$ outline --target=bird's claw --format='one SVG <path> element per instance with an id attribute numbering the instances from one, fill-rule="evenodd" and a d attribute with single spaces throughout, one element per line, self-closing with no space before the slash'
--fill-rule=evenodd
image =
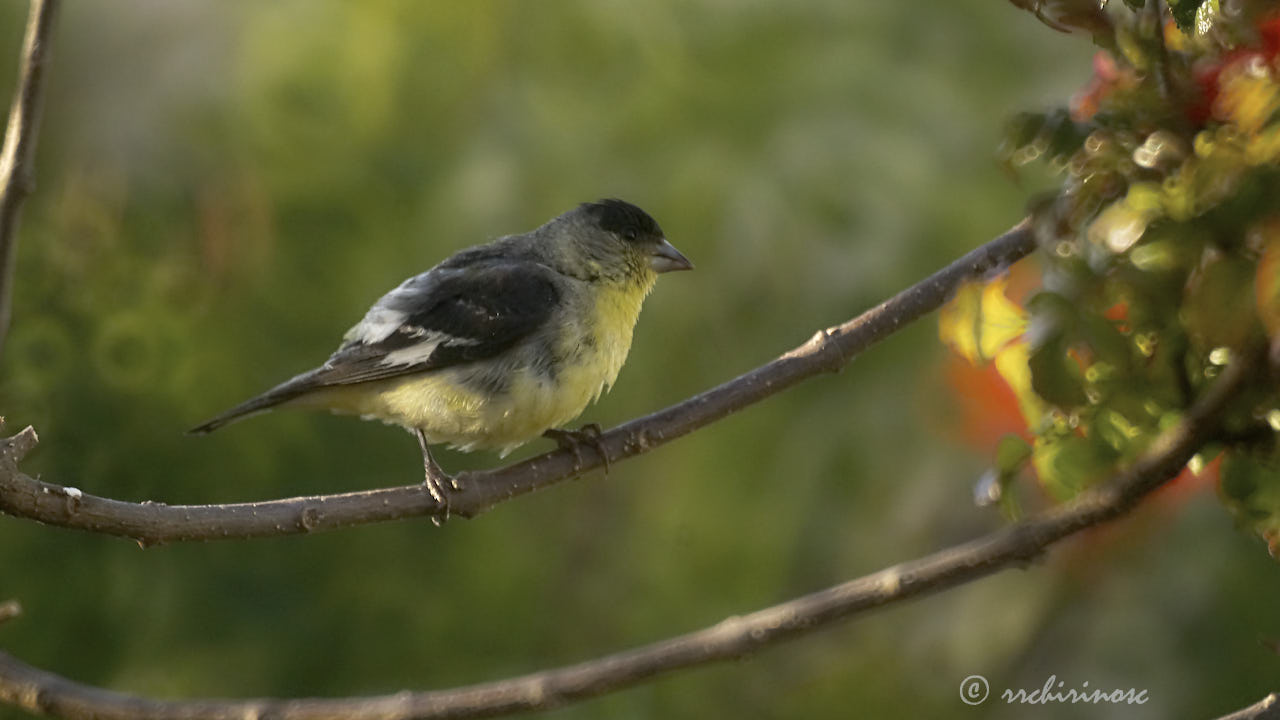
<path id="1" fill-rule="evenodd" d="M 449 496 L 451 491 L 459 489 L 456 482 L 451 476 L 442 473 L 443 477 L 431 473 L 429 468 L 423 483 L 429 493 L 442 510 L 431 517 L 432 523 L 438 527 L 450 517 L 450 501 Z"/>
<path id="2" fill-rule="evenodd" d="M 440 511 L 432 515 L 431 520 L 434 525 L 440 527 L 450 516 L 450 494 L 455 491 L 461 490 L 461 486 L 456 477 L 445 472 L 436 462 L 432 456 L 424 433 L 416 428 L 413 432 L 418 439 L 423 456 L 425 475 L 423 484 L 431 496 L 440 507 Z"/>
<path id="3" fill-rule="evenodd" d="M 610 459 L 602 441 L 602 429 L 598 423 L 587 423 L 577 430 L 549 429 L 544 432 L 544 436 L 555 441 L 561 449 L 568 450 L 575 456 L 575 469 L 579 469 L 583 464 L 581 449 L 582 444 L 590 445 L 600 458 L 607 476 L 610 468 Z"/>

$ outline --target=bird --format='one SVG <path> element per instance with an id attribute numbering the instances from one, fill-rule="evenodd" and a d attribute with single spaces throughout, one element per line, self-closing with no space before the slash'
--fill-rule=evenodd
<path id="1" fill-rule="evenodd" d="M 321 409 L 401 426 L 417 437 L 423 460 L 426 487 L 447 517 L 449 493 L 461 487 L 435 460 L 431 447 L 442 443 L 459 450 L 497 449 L 502 456 L 538 436 L 548 436 L 563 444 L 599 438 L 598 425 L 593 432 L 560 430 L 613 385 L 629 352 L 641 305 L 661 273 L 693 269 L 693 263 L 671 244 L 653 217 L 635 205 L 617 198 L 583 203 L 529 232 L 507 236 L 457 252 L 425 272 L 412 276 L 377 300 L 323 364 L 295 376 L 191 429 L 188 434 L 207 434 L 231 422 L 278 407 Z"/>

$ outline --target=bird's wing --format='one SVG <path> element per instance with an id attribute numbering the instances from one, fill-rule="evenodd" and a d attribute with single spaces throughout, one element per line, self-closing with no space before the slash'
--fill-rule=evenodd
<path id="1" fill-rule="evenodd" d="M 378 301 L 362 320 L 347 333 L 346 342 L 319 368 L 309 374 L 312 382 L 320 386 L 353 384 L 442 368 L 496 356 L 546 324 L 560 300 L 553 270 L 529 261 L 501 262 L 488 261 L 460 267 L 444 265 L 410 279 Z"/>

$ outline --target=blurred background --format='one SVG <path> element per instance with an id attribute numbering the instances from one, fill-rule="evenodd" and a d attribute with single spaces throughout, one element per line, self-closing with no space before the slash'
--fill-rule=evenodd
<path id="1" fill-rule="evenodd" d="M 22 218 L 13 328 L 0 367 L 0 409 L 11 432 L 31 423 L 43 439 L 24 470 L 97 495 L 172 503 L 234 502 L 418 483 L 422 466 L 412 437 L 393 428 L 325 415 L 278 412 L 197 439 L 181 434 L 198 421 L 322 360 L 377 296 L 463 246 L 532 227 L 584 200 L 620 196 L 649 210 L 698 270 L 662 278 L 641 317 L 630 359 L 613 391 L 581 418 L 609 427 L 736 376 L 867 308 L 1012 225 L 1047 177 L 1010 178 L 995 159 L 1003 122 L 1015 111 L 1061 104 L 1090 77 L 1089 41 L 1053 32 L 1007 3 L 578 0 L 554 3 L 282 2 L 163 0 L 76 0 L 60 16 L 38 157 L 38 186 Z M 610 471 L 502 505 L 475 521 L 403 522 L 306 537 L 152 548 L 0 517 L 0 599 L 20 599 L 25 615 L 0 629 L 0 646 L 26 661 L 92 685 L 159 697 L 370 694 L 471 684 L 585 660 L 691 630 L 971 538 L 1006 522 L 971 499 L 995 441 L 975 435 L 934 321 L 928 318 L 868 352 L 839 376 L 825 376 Z M 1076 538 L 1038 564 L 868 616 L 736 663 L 695 670 L 548 714 L 552 717 L 1026 717 L 1028 709 L 992 701 L 974 709 L 959 702 L 960 679 L 981 673 L 994 689 L 1040 688 L 1051 674 L 1072 687 L 1147 689 L 1146 706 L 1034 707 L 1036 717 L 1200 718 L 1236 709 L 1277 688 L 1280 574 L 1261 543 L 1237 531 L 1208 486 L 1162 495 L 1124 523 Z M 0 5 L 0 97 L 11 98 L 26 6 Z M 496 455 L 442 453 L 450 470 L 497 465 Z M 538 441 L 516 457 L 550 449 Z"/>

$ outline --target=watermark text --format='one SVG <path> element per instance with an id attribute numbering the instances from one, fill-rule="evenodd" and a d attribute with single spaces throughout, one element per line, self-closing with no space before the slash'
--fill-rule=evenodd
<path id="1" fill-rule="evenodd" d="M 1091 686 L 1090 681 L 1084 681 L 1077 685 L 1069 686 L 1055 675 L 1050 675 L 1042 686 L 1031 689 L 1021 688 L 1004 688 L 998 698 L 1007 704 L 1043 705 L 1048 704 L 1118 704 L 1141 705 L 1148 702 L 1149 697 L 1147 689 L 1127 688 L 1108 688 Z M 986 678 L 980 675 L 971 675 L 962 680 L 960 686 L 960 698 L 967 705 L 979 705 L 986 701 L 990 694 L 990 687 Z"/>

